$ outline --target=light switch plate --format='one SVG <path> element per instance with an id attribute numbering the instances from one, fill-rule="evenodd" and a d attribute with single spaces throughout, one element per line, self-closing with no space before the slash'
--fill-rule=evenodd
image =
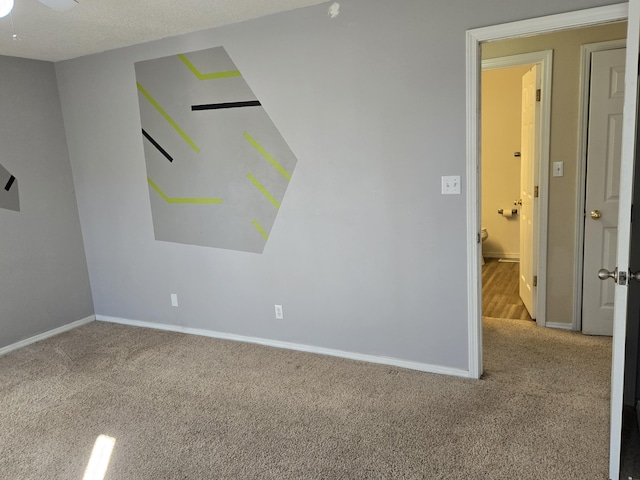
<path id="1" fill-rule="evenodd" d="M 564 174 L 564 162 L 560 161 L 558 162 L 553 162 L 553 177 L 562 177 Z"/>
<path id="2" fill-rule="evenodd" d="M 461 194 L 460 181 L 460 176 L 442 176 L 442 194 Z"/>

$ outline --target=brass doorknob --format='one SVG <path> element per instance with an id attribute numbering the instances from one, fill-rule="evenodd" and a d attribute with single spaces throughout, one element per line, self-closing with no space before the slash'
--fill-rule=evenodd
<path id="1" fill-rule="evenodd" d="M 592 219 L 597 219 L 601 218 L 602 215 L 600 211 L 598 210 L 594 210 L 592 211 L 591 211 L 590 215 Z"/>

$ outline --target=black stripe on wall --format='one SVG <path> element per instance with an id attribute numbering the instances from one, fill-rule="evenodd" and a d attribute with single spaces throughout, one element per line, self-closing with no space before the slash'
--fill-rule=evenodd
<path id="1" fill-rule="evenodd" d="M 4 188 L 7 192 L 10 191 L 11 188 L 16 179 L 15 178 L 12 174 L 11 176 L 6 184 Z"/>
<path id="2" fill-rule="evenodd" d="M 260 101 L 256 100 L 251 101 L 233 102 L 210 104 L 194 105 L 191 107 L 192 111 L 209 110 L 219 109 L 236 108 L 244 107 L 261 106 Z"/>
<path id="3" fill-rule="evenodd" d="M 173 160 L 172 156 L 157 143 L 143 128 L 142 132 L 145 137 L 163 156 L 165 156 L 169 162 L 173 162 Z"/>

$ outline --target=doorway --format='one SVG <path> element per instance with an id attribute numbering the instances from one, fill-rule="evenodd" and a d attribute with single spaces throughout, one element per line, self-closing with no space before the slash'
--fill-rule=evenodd
<path id="1" fill-rule="evenodd" d="M 534 234 L 532 249 L 537 265 L 531 274 L 536 302 L 530 311 L 536 319 L 537 325 L 570 330 L 580 330 L 581 324 L 582 304 L 574 297 L 582 292 L 582 231 L 584 223 L 584 179 L 579 176 L 585 171 L 586 147 L 580 151 L 578 134 L 582 113 L 581 94 L 575 86 L 580 84 L 583 68 L 590 65 L 581 55 L 581 49 L 588 44 L 593 50 L 595 42 L 608 42 L 602 48 L 611 48 L 614 42 L 625 44 L 626 24 L 621 22 L 601 25 L 594 25 L 519 38 L 492 41 L 482 44 L 482 76 L 487 73 L 486 68 L 494 69 L 530 63 L 539 65 L 542 72 L 540 109 L 543 113 L 540 121 L 539 164 L 534 171 L 536 192 L 539 196 L 533 203 L 539 207 L 532 220 L 540 230 Z M 517 208 L 517 216 L 508 220 L 499 217 L 497 212 L 509 205 L 486 204 L 488 199 L 483 185 L 480 189 L 482 197 L 482 228 L 487 217 L 493 220 L 493 225 L 514 227 L 520 222 L 521 206 Z M 488 239 L 482 247 L 491 256 L 496 255 L 494 246 Z M 484 180 L 485 163 L 490 164 L 494 159 L 482 159 L 481 175 Z M 549 68 L 545 69 L 543 52 L 547 52 Z M 512 156 L 509 160 L 512 165 L 523 159 Z M 538 58 L 518 58 L 521 54 L 530 56 L 538 54 Z M 526 197 L 521 192 L 510 203 Z M 487 228 L 488 238 L 492 238 L 492 228 Z M 518 255 L 503 251 L 505 257 Z M 482 133 L 484 141 L 485 133 L 483 126 Z"/>
<path id="2" fill-rule="evenodd" d="M 539 176 L 541 162 L 548 163 L 551 104 L 551 89 L 553 50 L 546 50 L 482 60 L 482 98 L 482 189 L 483 258 L 487 259 L 482 268 L 483 302 L 483 317 L 522 319 L 536 319 L 539 326 L 545 326 L 545 309 L 538 307 L 538 301 L 544 303 L 544 295 L 538 296 L 538 289 L 544 291 L 545 277 L 538 273 L 539 258 L 546 258 L 546 211 L 533 201 L 534 191 L 547 191 L 546 176 Z M 533 116 L 524 125 L 525 111 L 530 111 Z M 530 79 L 530 93 L 522 81 Z"/>
<path id="3" fill-rule="evenodd" d="M 468 270 L 469 292 L 469 375 L 478 379 L 482 373 L 482 343 L 481 308 L 479 303 L 481 280 L 479 274 L 480 252 L 480 235 L 479 210 L 481 189 L 479 183 L 480 168 L 479 153 L 479 69 L 481 44 L 502 39 L 528 36 L 548 32 L 556 32 L 588 26 L 623 21 L 630 17 L 629 10 L 636 16 L 640 7 L 640 2 L 632 0 L 630 8 L 625 4 L 604 7 L 478 29 L 467 32 L 467 85 L 468 99 L 467 106 L 468 160 L 467 164 L 468 184 L 468 249 L 469 265 Z M 614 323 L 614 340 L 618 341 L 614 347 L 611 410 L 611 447 L 610 472 L 611 478 L 617 478 L 619 470 L 619 435 L 621 416 L 618 407 L 621 402 L 621 385 L 620 366 L 624 366 L 624 350 L 620 348 L 620 342 L 624 343 L 625 325 L 619 314 L 622 306 L 626 307 L 627 295 L 621 284 L 616 289 L 616 319 Z M 621 215 L 630 211 L 629 162 L 629 150 L 632 146 L 629 126 L 626 125 L 623 144 L 623 170 L 627 173 L 620 178 L 625 180 L 620 198 L 627 198 L 623 209 L 621 201 Z M 571 270 L 576 254 L 570 249 L 550 249 L 542 265 L 554 266 L 561 270 Z M 626 62 L 629 72 L 636 72 L 638 60 L 637 56 L 638 46 L 635 42 L 638 34 L 635 16 L 632 31 L 634 40 L 633 52 L 629 49 Z M 574 282 L 559 282 L 552 286 L 553 275 L 549 275 L 550 283 L 547 287 L 547 292 L 572 297 L 571 292 Z M 624 240 L 627 235 L 620 235 L 618 250 L 618 266 L 626 271 L 627 265 L 628 240 Z M 563 235 L 574 242 L 575 234 L 576 215 L 570 216 L 570 224 L 559 208 L 560 222 L 566 226 Z M 635 102 L 635 78 L 630 79 L 627 74 L 627 89 L 632 88 L 633 98 L 629 94 L 624 111 L 630 111 L 631 101 Z M 576 204 L 575 190 L 563 197 L 561 189 L 557 198 L 564 198 L 564 205 Z M 564 317 L 572 318 L 572 308 L 567 308 Z M 634 122 L 627 114 L 625 123 Z M 550 307 L 548 303 L 544 305 L 548 313 Z M 569 236 L 566 230 L 573 231 Z"/>

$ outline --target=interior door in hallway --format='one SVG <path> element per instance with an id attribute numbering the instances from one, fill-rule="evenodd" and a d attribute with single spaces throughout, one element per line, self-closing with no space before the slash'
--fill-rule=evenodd
<path id="1" fill-rule="evenodd" d="M 536 318 L 536 300 L 537 291 L 534 278 L 537 267 L 537 251 L 534 234 L 535 224 L 535 210 L 536 206 L 534 190 L 536 183 L 536 163 L 535 158 L 538 148 L 538 136 L 539 112 L 537 96 L 537 92 L 540 81 L 539 69 L 534 65 L 522 78 L 521 157 L 520 206 L 519 210 L 520 222 L 520 255 L 519 294 L 532 319 Z"/>
<path id="2" fill-rule="evenodd" d="M 611 336 L 613 332 L 614 282 L 601 282 L 597 275 L 600 268 L 614 269 L 616 262 L 620 168 L 624 96 L 624 81 L 626 48 L 592 52 L 591 64 L 587 152 L 587 173 L 586 182 L 582 320 L 582 332 L 586 334 Z"/>

